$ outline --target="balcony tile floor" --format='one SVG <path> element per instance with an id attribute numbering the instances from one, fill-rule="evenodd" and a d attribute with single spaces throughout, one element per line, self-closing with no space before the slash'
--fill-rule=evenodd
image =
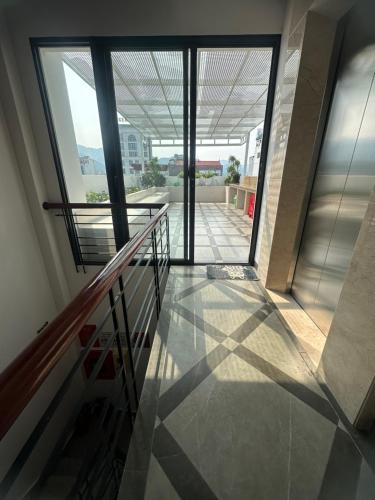
<path id="1" fill-rule="evenodd" d="M 227 262 L 238 263 L 244 263 L 248 262 L 252 225 L 252 220 L 246 215 L 242 215 L 242 210 L 236 209 L 224 203 L 196 203 L 195 212 L 195 262 L 214 263 L 223 263 Z M 183 258 L 183 203 L 171 203 L 169 211 L 171 251 L 171 258 Z"/>
<path id="2" fill-rule="evenodd" d="M 119 496 L 121 500 L 229 499 L 234 500 L 371 500 L 375 491 L 374 460 L 353 438 L 353 433 L 345 427 L 306 363 L 291 332 L 287 329 L 274 305 L 266 299 L 258 282 L 207 279 L 205 266 L 172 268 L 156 333 Z"/>

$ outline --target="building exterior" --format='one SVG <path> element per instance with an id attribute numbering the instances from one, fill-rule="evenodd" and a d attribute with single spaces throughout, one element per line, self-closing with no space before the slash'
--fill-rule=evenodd
<path id="1" fill-rule="evenodd" d="M 209 161 L 211 160 L 197 160 L 195 165 L 197 173 L 206 173 L 210 172 L 216 175 L 221 176 L 223 175 L 223 166 L 220 161 L 215 160 Z M 169 176 L 176 176 L 183 171 L 183 163 L 184 165 L 183 159 L 172 159 L 169 164 Z"/>
<path id="2" fill-rule="evenodd" d="M 140 175 L 145 171 L 145 166 L 152 157 L 152 148 L 151 139 L 146 139 L 136 128 L 129 124 L 119 120 L 119 130 L 122 160 L 124 174 L 136 175 Z"/>
<path id="3" fill-rule="evenodd" d="M 257 176 L 259 172 L 259 169 L 261 153 L 263 134 L 263 129 L 258 129 L 257 132 L 256 142 L 255 146 L 254 155 L 250 156 L 249 158 L 248 167 L 248 171 L 247 175 L 252 176 Z"/>
<path id="4" fill-rule="evenodd" d="M 106 170 L 104 165 L 89 156 L 80 156 L 79 160 L 80 160 L 81 171 L 83 175 L 104 175 L 106 174 Z"/>

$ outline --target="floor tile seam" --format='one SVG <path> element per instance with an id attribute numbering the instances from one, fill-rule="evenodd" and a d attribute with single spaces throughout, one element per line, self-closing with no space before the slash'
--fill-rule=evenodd
<path id="1" fill-rule="evenodd" d="M 152 453 L 168 479 L 177 495 L 183 500 L 189 500 L 193 497 L 197 500 L 218 500 L 216 496 L 201 474 L 197 467 L 192 462 L 181 445 L 176 438 L 162 422 L 159 427 L 158 434 L 163 433 L 165 438 L 169 441 L 168 446 L 171 447 L 171 441 L 174 448 L 174 454 L 167 456 L 158 456 L 157 449 Z M 184 472 L 190 476 L 190 481 L 186 484 L 186 480 L 184 485 L 177 483 L 178 479 L 178 476 L 168 469 L 168 463 L 173 456 L 174 464 L 179 463 L 181 466 L 181 458 L 184 464 Z M 186 489 L 190 487 L 190 491 Z M 183 485 L 183 491 L 181 488 Z M 193 485 L 193 491 L 191 488 Z"/>
<path id="2" fill-rule="evenodd" d="M 159 369 L 158 367 L 157 386 L 155 390 L 157 394 L 154 410 L 155 418 L 157 418 L 160 399 L 159 397 L 161 384 L 162 380 L 161 375 L 164 371 L 165 364 L 167 353 L 167 349 L 169 334 L 170 315 L 168 311 L 165 311 L 168 319 L 167 327 L 163 336 L 164 338 L 159 334 L 162 350 L 162 359 Z M 142 485 L 143 493 L 145 493 L 147 484 L 147 479 L 151 457 L 154 437 L 155 433 L 155 421 L 150 424 L 152 427 L 150 434 L 150 441 L 147 449 L 142 449 L 142 453 L 147 453 L 147 467 L 143 469 L 139 469 L 132 467 L 127 467 L 127 460 L 126 460 L 122 476 L 122 481 L 127 472 L 141 472 L 144 476 L 144 480 Z M 136 424 L 137 426 L 137 415 L 134 422 L 134 430 L 137 431 Z M 140 404 L 142 404 L 142 393 L 140 396 Z M 131 439 L 128 452 L 132 445 L 132 441 Z M 136 446 L 133 442 L 133 447 Z M 149 400 L 150 396 L 148 396 Z"/>
<path id="3" fill-rule="evenodd" d="M 327 400 L 330 404 L 358 449 L 362 456 L 375 475 L 375 456 L 369 456 L 370 452 L 365 450 L 368 446 L 366 439 L 355 428 L 350 422 L 326 383 L 321 376 L 315 366 L 308 352 L 305 351 L 300 341 L 289 326 L 276 305 L 261 282 L 258 280 L 257 285 L 262 292 L 274 306 L 277 316 L 283 324 L 288 334 L 295 345 L 297 351 L 300 355 L 303 361 L 323 392 Z"/>
<path id="4" fill-rule="evenodd" d="M 161 404 L 158 409 L 158 416 L 162 423 L 211 375 L 216 368 L 222 364 L 232 352 L 231 350 L 219 343 L 213 350 L 207 353 L 198 361 L 184 374 L 178 379 L 160 396 Z M 180 387 L 190 383 L 189 392 L 183 393 L 183 389 Z M 168 402 L 168 398 L 177 399 L 174 403 Z M 159 409 L 167 405 L 167 410 L 162 411 Z M 200 375 L 200 370 L 206 369 L 204 373 Z M 207 364 L 208 362 L 212 364 Z"/>
<path id="5" fill-rule="evenodd" d="M 208 336 L 220 344 L 229 336 L 221 330 L 202 318 L 196 313 L 191 311 L 187 308 L 181 304 L 175 302 L 173 309 L 176 313 L 195 327 L 197 327 L 203 334 Z M 213 331 L 217 332 L 216 334 L 212 334 Z M 202 325 L 202 329 L 198 324 Z M 222 336 L 222 340 L 218 339 Z"/>
<path id="6" fill-rule="evenodd" d="M 273 382 L 278 385 L 291 394 L 297 399 L 305 404 L 335 425 L 338 425 L 339 418 L 327 398 L 321 396 L 314 392 L 307 386 L 282 370 L 278 367 L 242 344 L 241 344 L 232 352 L 237 356 L 258 371 L 263 374 Z M 246 350 L 254 358 L 259 358 L 267 368 L 264 370 L 243 357 L 238 353 L 242 350 Z M 312 401 L 322 403 L 326 408 L 330 410 L 332 419 L 325 415 L 310 403 L 307 400 L 309 397 Z M 290 385 L 294 386 L 298 389 L 303 391 L 309 396 L 305 399 L 301 399 L 296 393 L 291 391 L 287 387 Z M 273 377 L 271 372 L 272 370 L 279 375 L 282 374 L 284 380 L 278 380 Z M 267 372 L 268 367 L 271 371 Z"/>

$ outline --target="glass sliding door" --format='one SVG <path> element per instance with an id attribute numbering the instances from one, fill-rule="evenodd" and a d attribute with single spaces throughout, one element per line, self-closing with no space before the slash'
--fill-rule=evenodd
<path id="1" fill-rule="evenodd" d="M 140 204 L 140 208 L 129 208 L 128 213 L 129 232 L 132 237 L 143 225 L 150 212 L 144 205 L 150 203 L 169 203 L 171 259 L 182 259 L 187 257 L 186 224 L 186 191 L 184 187 L 187 182 L 186 170 L 187 164 L 184 129 L 184 118 L 187 112 L 186 105 L 184 111 L 184 93 L 186 89 L 187 68 L 185 51 L 165 50 L 119 50 L 111 52 L 111 58 L 121 152 L 123 177 L 127 204 Z"/>
<path id="2" fill-rule="evenodd" d="M 269 135 L 277 62 L 279 37 L 211 37 L 99 38 L 87 39 L 87 46 L 65 47 L 58 41 L 50 47 L 42 46 L 37 49 L 43 73 L 41 85 L 48 97 L 47 118 L 53 122 L 52 133 L 58 153 L 55 158 L 64 201 L 128 203 L 118 214 L 114 208 L 89 226 L 82 213 L 80 230 L 83 238 L 88 238 L 87 245 L 99 246 L 85 233 L 105 230 L 103 255 L 91 258 L 98 261 L 105 260 L 140 230 L 158 208 L 150 205 L 169 203 L 171 258 L 188 263 L 246 263 L 254 257 Z"/>
<path id="3" fill-rule="evenodd" d="M 262 141 L 273 51 L 272 47 L 235 47 L 233 48 L 198 48 L 197 55 L 196 149 L 195 174 L 195 262 L 218 263 L 248 263 L 261 154 Z"/>
<path id="4" fill-rule="evenodd" d="M 40 62 L 44 80 L 43 83 L 48 99 L 45 105 L 49 113 L 50 124 L 53 130 L 53 138 L 55 145 L 55 158 L 62 194 L 62 201 L 73 203 L 106 203 L 110 199 L 106 166 L 97 101 L 96 89 L 91 51 L 89 47 L 65 47 L 43 47 L 39 49 Z M 111 210 L 101 210 L 94 214 L 86 209 L 73 209 L 68 220 L 71 243 L 76 263 L 100 263 L 105 262 L 116 253 L 116 247 Z"/>

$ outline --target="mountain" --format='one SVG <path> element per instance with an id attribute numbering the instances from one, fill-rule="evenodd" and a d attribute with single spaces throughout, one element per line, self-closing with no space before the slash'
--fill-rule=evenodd
<path id="1" fill-rule="evenodd" d="M 91 158 L 104 165 L 105 164 L 104 153 L 102 148 L 93 148 L 85 146 L 79 144 L 77 145 L 79 154 L 80 157 L 84 156 L 88 156 Z"/>

